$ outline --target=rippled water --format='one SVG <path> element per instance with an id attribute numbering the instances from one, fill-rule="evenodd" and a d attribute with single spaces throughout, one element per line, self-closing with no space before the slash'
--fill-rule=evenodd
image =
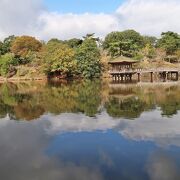
<path id="1" fill-rule="evenodd" d="M 115 85 L 104 82 L 98 81 L 93 81 L 61 83 L 44 83 L 40 82 L 12 84 L 0 84 L 0 179 L 5 180 L 180 180 L 180 83 L 168 83 L 142 84 Z"/>

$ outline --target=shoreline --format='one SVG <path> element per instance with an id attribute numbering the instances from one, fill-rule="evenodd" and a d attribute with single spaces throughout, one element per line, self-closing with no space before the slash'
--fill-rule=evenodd
<path id="1" fill-rule="evenodd" d="M 45 82 L 52 81 L 56 82 L 65 81 L 69 81 L 84 80 L 81 78 L 55 78 L 41 77 L 37 77 L 29 78 L 31 77 L 17 78 L 4 78 L 0 77 L 0 84 L 6 83 L 10 82 L 8 83 L 28 82 Z M 104 81 L 109 81 L 110 84 L 119 85 L 137 84 L 139 85 L 146 84 L 165 84 L 179 84 L 180 82 L 180 80 L 177 81 L 169 80 L 165 82 L 161 81 L 162 80 L 158 80 L 151 82 L 146 80 L 146 78 L 139 82 L 135 80 L 124 82 L 113 82 L 111 77 L 100 77 L 98 78 L 92 78 L 94 79 L 98 79 Z"/>
<path id="2" fill-rule="evenodd" d="M 29 81 L 46 81 L 49 79 L 44 77 L 44 78 L 37 77 L 35 78 L 31 78 L 25 77 L 27 78 L 0 78 L 0 83 L 3 82 L 1 83 L 8 82 L 14 82 Z"/>

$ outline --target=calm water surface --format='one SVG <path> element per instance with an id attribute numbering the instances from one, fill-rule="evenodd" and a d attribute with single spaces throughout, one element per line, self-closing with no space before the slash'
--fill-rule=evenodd
<path id="1" fill-rule="evenodd" d="M 56 83 L 24 83 L 14 84 L 12 83 L 0 85 L 0 179 L 3 180 L 180 180 L 180 83 L 170 83 L 114 85 L 98 81 L 86 81 L 84 82 Z"/>

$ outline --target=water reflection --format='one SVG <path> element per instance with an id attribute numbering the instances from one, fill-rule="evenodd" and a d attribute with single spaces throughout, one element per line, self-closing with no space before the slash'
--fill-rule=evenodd
<path id="1" fill-rule="evenodd" d="M 157 108 L 158 107 L 161 109 L 162 115 L 170 117 L 176 114 L 180 108 L 180 85 L 147 85 L 142 86 L 136 85 L 121 85 L 116 87 L 110 86 L 106 83 L 102 83 L 100 80 L 92 81 L 63 83 L 29 83 L 17 84 L 9 83 L 0 85 L 0 117 L 5 117 L 7 114 L 14 119 L 21 120 L 31 120 L 39 118 L 42 115 L 48 113 L 58 114 L 65 113 L 82 113 L 90 117 L 94 117 L 105 108 L 110 116 L 118 118 L 129 118 L 131 119 L 139 117 L 144 111 L 149 111 Z"/>
<path id="2" fill-rule="evenodd" d="M 87 81 L 85 82 L 74 83 L 64 84 L 44 84 L 38 83 L 30 84 L 24 83 L 26 84 L 2 84 L 0 87 L 0 101 L 1 117 L 5 117 L 7 113 L 15 119 L 20 120 L 24 119 L 25 120 L 31 120 L 39 118 L 42 115 L 49 112 L 54 114 L 58 114 L 66 112 L 81 112 L 89 116 L 94 116 L 99 111 L 99 107 L 101 103 L 100 81 L 94 82 Z"/>
<path id="3" fill-rule="evenodd" d="M 163 151 L 155 151 L 149 158 L 147 165 L 147 170 L 151 180 L 171 180 L 169 179 L 178 180 L 180 177 L 179 169 L 180 171 L 180 169 L 175 162 L 175 160 L 170 154 L 162 152 Z"/>
<path id="4" fill-rule="evenodd" d="M 159 180 L 180 179 L 180 158 L 179 154 L 180 150 L 180 84 L 149 84 L 127 85 L 112 85 L 98 80 L 91 82 L 92 81 L 61 83 L 9 83 L 0 85 L 0 179 L 31 180 L 31 179 L 60 180 L 113 180 Z"/>

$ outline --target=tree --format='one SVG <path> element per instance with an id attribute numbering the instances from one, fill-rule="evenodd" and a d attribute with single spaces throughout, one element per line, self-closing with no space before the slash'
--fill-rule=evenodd
<path id="1" fill-rule="evenodd" d="M 153 36 L 143 36 L 144 46 L 149 45 L 155 47 L 157 43 L 157 38 Z"/>
<path id="2" fill-rule="evenodd" d="M 180 49 L 178 50 L 177 50 L 175 54 L 176 54 L 178 61 L 180 61 Z"/>
<path id="3" fill-rule="evenodd" d="M 92 38 L 86 38 L 83 42 L 81 46 L 77 49 L 76 54 L 76 58 L 78 67 L 78 71 L 84 78 L 88 78 L 99 77 L 101 72 L 100 56 L 100 52 L 97 46 L 97 45 L 96 41 Z"/>
<path id="4" fill-rule="evenodd" d="M 104 49 L 108 49 L 109 48 L 111 43 L 115 43 L 121 41 L 122 41 L 123 38 L 121 32 L 112 32 L 108 34 L 105 38 L 104 42 L 103 43 L 103 47 Z"/>
<path id="5" fill-rule="evenodd" d="M 110 44 L 109 47 L 109 52 L 112 57 L 121 56 L 125 56 L 129 54 L 130 56 L 130 50 L 131 42 L 125 41 L 118 41 L 120 42 L 115 42 Z"/>
<path id="6" fill-rule="evenodd" d="M 82 44 L 83 40 L 81 39 L 74 38 L 66 41 L 64 42 L 71 48 L 77 48 Z"/>
<path id="7" fill-rule="evenodd" d="M 58 42 L 50 41 L 46 46 L 44 50 L 44 56 L 43 56 L 45 63 L 44 67 L 44 71 L 48 74 L 58 73 L 59 75 L 63 75 L 70 76 L 74 74 L 76 69 L 76 62 L 74 58 L 75 57 L 75 53 L 73 49 L 68 47 L 67 45 Z"/>
<path id="8" fill-rule="evenodd" d="M 96 41 L 97 43 L 99 40 L 99 38 L 94 37 L 95 33 L 90 33 L 92 34 L 85 34 L 87 35 L 83 37 L 84 40 L 88 40 L 87 39 Z"/>
<path id="9" fill-rule="evenodd" d="M 17 59 L 15 58 L 13 54 L 9 53 L 6 54 L 1 56 L 0 59 L 0 74 L 3 76 L 7 76 L 8 74 L 9 73 L 10 73 L 9 76 L 14 75 L 16 71 L 14 67 L 17 63 Z"/>
<path id="10" fill-rule="evenodd" d="M 144 44 L 143 37 L 139 34 L 141 33 L 139 33 L 134 30 L 124 30 L 126 31 L 122 31 L 121 33 L 124 40 L 131 41 L 132 44 L 137 46 L 138 48 L 142 48 Z"/>
<path id="11" fill-rule="evenodd" d="M 104 49 L 108 49 L 109 53 L 112 56 L 121 56 L 121 55 L 125 56 L 132 57 L 136 56 L 137 52 L 142 48 L 144 43 L 143 41 L 143 37 L 137 32 L 133 30 L 125 30 L 127 31 L 117 32 L 113 32 L 107 35 L 103 44 Z"/>
<path id="12" fill-rule="evenodd" d="M 147 45 L 142 49 L 142 54 L 146 57 L 150 59 L 154 58 L 156 55 L 156 49 L 152 46 L 154 45 L 149 44 L 145 44 Z"/>
<path id="13" fill-rule="evenodd" d="M 2 51 L 3 45 L 3 44 L 0 40 L 0 55 L 4 54 L 3 53 Z"/>
<path id="14" fill-rule="evenodd" d="M 179 49 L 180 49 L 180 35 L 176 33 L 169 31 L 168 32 L 164 32 L 161 34 L 161 38 L 158 41 L 158 47 L 165 49 L 167 55 L 174 55 L 175 52 Z"/>
<path id="15" fill-rule="evenodd" d="M 0 54 L 3 55 L 10 52 L 10 48 L 11 48 L 13 41 L 17 38 L 13 35 L 10 36 L 4 39 L 3 44 L 1 41 L 0 46 Z"/>
<path id="16" fill-rule="evenodd" d="M 51 39 L 47 42 L 47 44 L 54 43 L 62 43 L 63 44 L 65 42 L 56 38 L 53 38 Z"/>
<path id="17" fill-rule="evenodd" d="M 34 53 L 35 55 L 35 53 L 40 51 L 42 47 L 42 46 L 41 42 L 34 38 L 35 37 L 27 36 L 20 36 L 22 37 L 18 37 L 13 41 L 11 49 L 11 52 L 15 54 L 15 56 L 19 58 L 20 59 L 20 63 L 26 63 L 30 62 L 33 58 L 32 57 Z"/>

